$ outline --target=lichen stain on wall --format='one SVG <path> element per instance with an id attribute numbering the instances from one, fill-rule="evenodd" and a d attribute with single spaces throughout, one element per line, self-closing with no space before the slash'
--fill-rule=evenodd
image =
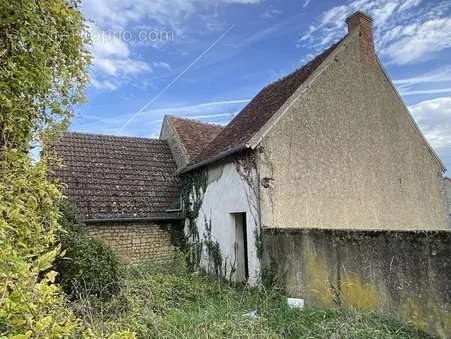
<path id="1" fill-rule="evenodd" d="M 340 297 L 343 304 L 358 309 L 372 311 L 377 309 L 378 301 L 378 293 L 375 287 L 368 283 L 364 283 L 359 275 L 351 272 L 345 272 L 344 276 L 340 281 Z"/>
<path id="2" fill-rule="evenodd" d="M 311 298 L 320 303 L 320 305 L 328 307 L 336 306 L 332 285 L 329 276 L 329 270 L 325 258 L 310 251 L 306 251 L 305 263 L 306 271 L 306 286 L 310 286 L 312 288 L 307 288 L 306 293 Z"/>
<path id="3" fill-rule="evenodd" d="M 443 231 L 416 232 L 410 231 L 378 231 L 324 230 L 319 229 L 301 230 L 272 228 L 263 230 L 264 262 L 278 261 L 278 274 L 288 295 L 305 299 L 306 306 L 330 308 L 344 307 L 385 314 L 440 338 L 451 338 L 451 258 L 451 232 Z"/>
<path id="4" fill-rule="evenodd" d="M 371 311 L 377 309 L 378 299 L 378 293 L 376 288 L 370 284 L 364 282 L 358 274 L 350 272 L 345 272 L 339 281 L 331 277 L 335 276 L 334 268 L 328 267 L 326 259 L 322 256 L 309 251 L 306 251 L 311 254 L 305 253 L 306 275 L 306 286 L 311 286 L 306 292 L 309 298 L 315 298 L 315 304 L 319 301 L 322 306 L 332 307 L 333 306 L 346 306 L 358 309 Z"/>

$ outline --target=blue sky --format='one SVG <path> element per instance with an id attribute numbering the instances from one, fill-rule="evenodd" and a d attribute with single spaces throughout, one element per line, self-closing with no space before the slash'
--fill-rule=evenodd
<path id="1" fill-rule="evenodd" d="M 87 103 L 76 108 L 76 116 L 71 127 L 72 131 L 148 137 L 158 137 L 164 113 L 194 118 L 208 122 L 225 124 L 264 86 L 298 68 L 346 33 L 345 18 L 356 10 L 363 10 L 373 16 L 377 51 L 379 56 L 422 130 L 447 167 L 451 169 L 451 1 L 411 0 L 356 0 L 352 1 L 278 0 L 85 0 L 82 4 L 82 11 L 88 19 L 93 38 L 92 50 L 94 59 L 91 69 L 91 84 L 87 90 Z"/>

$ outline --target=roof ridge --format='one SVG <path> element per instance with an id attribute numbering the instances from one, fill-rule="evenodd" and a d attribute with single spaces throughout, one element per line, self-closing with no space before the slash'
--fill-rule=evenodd
<path id="1" fill-rule="evenodd" d="M 286 80 L 298 72 L 302 70 L 306 70 L 310 66 L 320 57 L 324 54 L 325 54 L 330 50 L 335 48 L 344 38 L 340 39 L 340 40 L 333 44 L 328 48 L 324 50 L 319 54 L 316 56 L 312 58 L 307 62 L 301 66 L 296 68 L 292 71 L 286 75 L 279 78 L 262 88 L 262 90 L 263 90 L 276 84 L 280 82 L 282 82 Z"/>
<path id="2" fill-rule="evenodd" d="M 217 160 L 218 156 L 222 154 L 229 154 L 231 150 L 240 150 L 264 125 L 297 90 L 347 37 L 347 34 L 328 48 L 324 50 L 311 60 L 302 66 L 283 77 L 269 84 L 261 89 L 254 97 L 204 149 L 185 169 L 181 171 L 183 173 Z"/>
<path id="3" fill-rule="evenodd" d="M 156 141 L 160 142 L 163 141 L 157 138 L 151 138 L 132 136 L 124 136 L 109 134 L 92 133 L 78 132 L 66 131 L 62 133 L 64 134 L 62 135 L 70 135 L 89 136 L 106 137 L 115 138 L 136 139 L 141 140 L 152 141 Z"/>
<path id="4" fill-rule="evenodd" d="M 204 125 L 207 125 L 215 127 L 225 128 L 225 126 L 223 125 L 217 124 L 215 123 L 205 122 L 198 119 L 195 119 L 187 117 L 182 117 L 169 114 L 166 114 L 166 118 L 167 117 L 170 119 L 174 119 L 192 122 Z"/>

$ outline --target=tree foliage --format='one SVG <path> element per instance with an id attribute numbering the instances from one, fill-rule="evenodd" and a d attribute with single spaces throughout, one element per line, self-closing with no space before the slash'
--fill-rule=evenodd
<path id="1" fill-rule="evenodd" d="M 60 250 L 55 241 L 55 234 L 58 227 L 60 193 L 57 186 L 48 181 L 48 172 L 46 164 L 51 155 L 46 153 L 36 164 L 29 158 L 31 145 L 38 143 L 42 144 L 67 123 L 72 113 L 72 106 L 82 101 L 83 88 L 87 80 L 87 66 L 91 58 L 85 47 L 89 40 L 85 24 L 78 10 L 78 0 L 16 0 L 0 2 L 0 223 L 0 337 L 5 336 L 19 338 L 41 337 L 50 338 L 67 337 L 79 324 L 65 306 L 63 295 L 54 283 L 56 274 L 51 267 Z"/>

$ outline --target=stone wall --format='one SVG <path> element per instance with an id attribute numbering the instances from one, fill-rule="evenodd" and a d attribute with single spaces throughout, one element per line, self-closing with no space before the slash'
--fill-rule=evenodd
<path id="1" fill-rule="evenodd" d="M 123 262 L 129 263 L 146 260 L 164 261 L 173 258 L 175 247 L 173 242 L 176 226 L 170 224 L 146 223 L 140 223 L 136 222 L 130 223 L 122 222 L 124 223 L 112 223 L 90 224 L 86 226 L 89 234 L 93 237 L 104 241 L 114 249 L 118 254 Z"/>
<path id="2" fill-rule="evenodd" d="M 265 229 L 263 234 L 265 271 L 276 273 L 289 296 L 305 299 L 306 307 L 347 307 L 384 313 L 414 325 L 418 328 L 443 338 L 451 338 L 451 232 L 445 231 L 416 232 L 412 231 L 370 231 L 307 229 Z"/>

